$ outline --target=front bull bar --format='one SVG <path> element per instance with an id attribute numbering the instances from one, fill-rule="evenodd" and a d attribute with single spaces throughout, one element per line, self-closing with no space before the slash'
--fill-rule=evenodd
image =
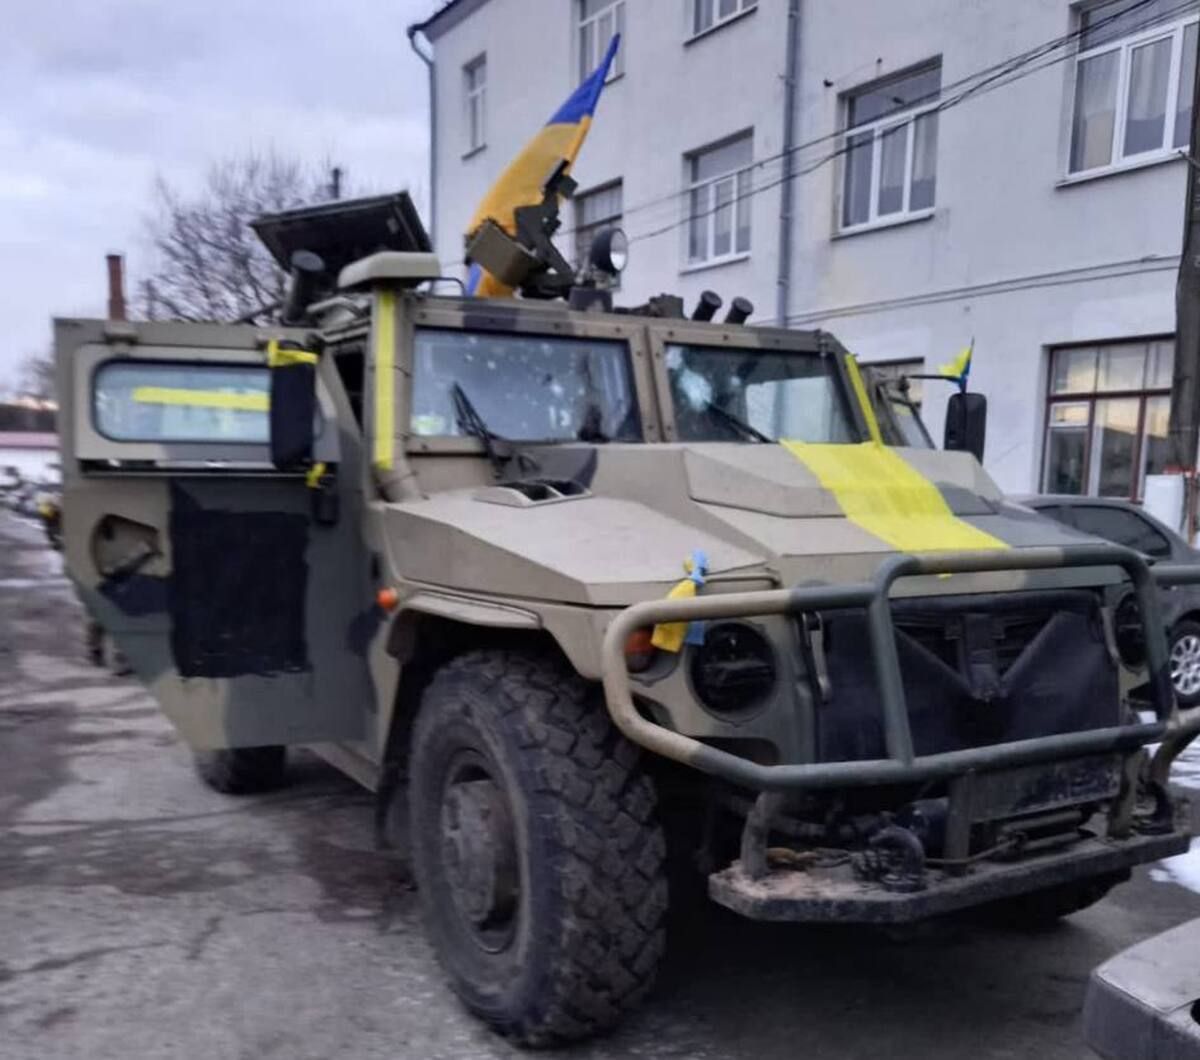
<path id="1" fill-rule="evenodd" d="M 1162 741 L 1151 765 L 1150 779 L 1165 784 L 1173 760 L 1200 731 L 1200 707 L 1178 711 L 1170 680 L 1166 640 L 1157 593 L 1157 585 L 1200 584 L 1200 566 L 1165 565 L 1151 568 L 1140 553 L 1116 545 L 1089 544 L 1060 547 L 891 556 L 881 564 L 871 582 L 837 586 L 825 585 L 647 601 L 627 607 L 610 624 L 603 643 L 603 681 L 607 710 L 624 736 L 642 748 L 744 787 L 763 791 L 881 785 L 950 778 L 972 770 L 994 770 L 1110 752 L 1126 752 L 1154 741 Z M 915 757 L 888 596 L 894 582 L 902 577 L 978 572 L 1034 570 L 1081 567 L 1121 567 L 1128 575 L 1139 606 L 1144 632 L 1150 699 L 1157 721 L 1060 734 Z M 632 632 L 660 623 L 799 613 L 849 608 L 866 608 L 870 651 L 878 688 L 888 757 L 883 759 L 762 765 L 648 721 L 635 707 L 623 646 Z"/>

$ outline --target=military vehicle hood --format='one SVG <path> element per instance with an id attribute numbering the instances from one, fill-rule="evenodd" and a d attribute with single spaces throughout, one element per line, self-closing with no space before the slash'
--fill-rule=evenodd
<path id="1" fill-rule="evenodd" d="M 801 456 L 783 445 L 701 443 L 665 445 L 557 446 L 531 450 L 539 471 L 525 480 L 436 493 L 422 499 L 388 506 L 389 540 L 405 542 L 390 558 L 396 573 L 412 581 L 503 596 L 599 606 L 618 606 L 663 595 L 683 574 L 683 561 L 696 549 L 706 553 L 712 584 L 726 590 L 867 579 L 885 556 L 898 551 L 991 547 L 1061 546 L 1080 541 L 1080 534 L 1004 500 L 997 486 L 970 455 L 929 450 L 884 450 L 888 464 L 853 463 L 864 446 L 815 446 Z M 1033 586 L 1038 574 L 956 575 L 953 592 Z M 949 592 L 948 580 L 914 579 L 905 588 L 912 592 Z M 851 464 L 833 471 L 808 456 L 846 457 Z M 1096 572 L 1077 572 L 1093 584 Z M 1067 572 L 1056 571 L 1057 585 Z"/>

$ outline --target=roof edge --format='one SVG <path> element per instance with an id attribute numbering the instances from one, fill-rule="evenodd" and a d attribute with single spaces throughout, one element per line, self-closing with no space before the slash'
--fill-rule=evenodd
<path id="1" fill-rule="evenodd" d="M 423 21 L 410 24 L 407 31 L 410 38 L 417 33 L 423 33 L 430 42 L 434 42 L 485 4 L 488 0 L 447 0 L 440 8 Z"/>

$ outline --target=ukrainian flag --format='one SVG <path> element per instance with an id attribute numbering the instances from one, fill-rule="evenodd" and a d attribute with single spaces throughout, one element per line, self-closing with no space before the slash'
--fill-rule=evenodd
<path id="1" fill-rule="evenodd" d="M 597 104 L 620 41 L 620 34 L 613 37 L 601 62 L 592 74 L 585 79 L 503 172 L 480 203 L 467 229 L 469 239 L 486 220 L 492 220 L 511 235 L 516 235 L 514 212 L 518 207 L 542 202 L 542 185 L 562 158 L 573 164 L 590 127 Z M 513 291 L 476 265 L 472 265 L 468 282 L 468 292 L 482 297 L 506 296 Z"/>
<path id="2" fill-rule="evenodd" d="M 969 376 L 973 353 L 974 339 L 972 339 L 970 345 L 962 350 L 950 361 L 939 367 L 939 374 L 944 377 L 958 382 L 965 391 Z"/>

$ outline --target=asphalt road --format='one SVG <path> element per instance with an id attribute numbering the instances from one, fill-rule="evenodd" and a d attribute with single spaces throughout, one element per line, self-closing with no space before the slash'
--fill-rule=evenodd
<path id="1" fill-rule="evenodd" d="M 483 1058 L 520 1056 L 473 1022 L 450 997 L 421 933 L 414 895 L 396 859 L 372 850 L 370 798 L 317 759 L 302 757 L 286 792 L 236 801 L 205 790 L 191 771 L 189 755 L 134 681 L 107 677 L 83 659 L 81 616 L 55 555 L 44 548 L 39 529 L 0 511 L 0 1059 L 9 1060 L 180 1058 Z M 613 1036 L 558 1055 L 575 1057 L 934 1058 L 1084 1057 L 1078 1019 L 1088 972 L 1100 961 L 1133 942 L 1200 914 L 1199 843 L 1190 858 L 1144 871 L 1099 905 L 1046 934 L 950 929 L 899 945 L 862 932 L 753 925 L 721 912 L 675 926 L 667 965 L 649 1003 Z"/>

